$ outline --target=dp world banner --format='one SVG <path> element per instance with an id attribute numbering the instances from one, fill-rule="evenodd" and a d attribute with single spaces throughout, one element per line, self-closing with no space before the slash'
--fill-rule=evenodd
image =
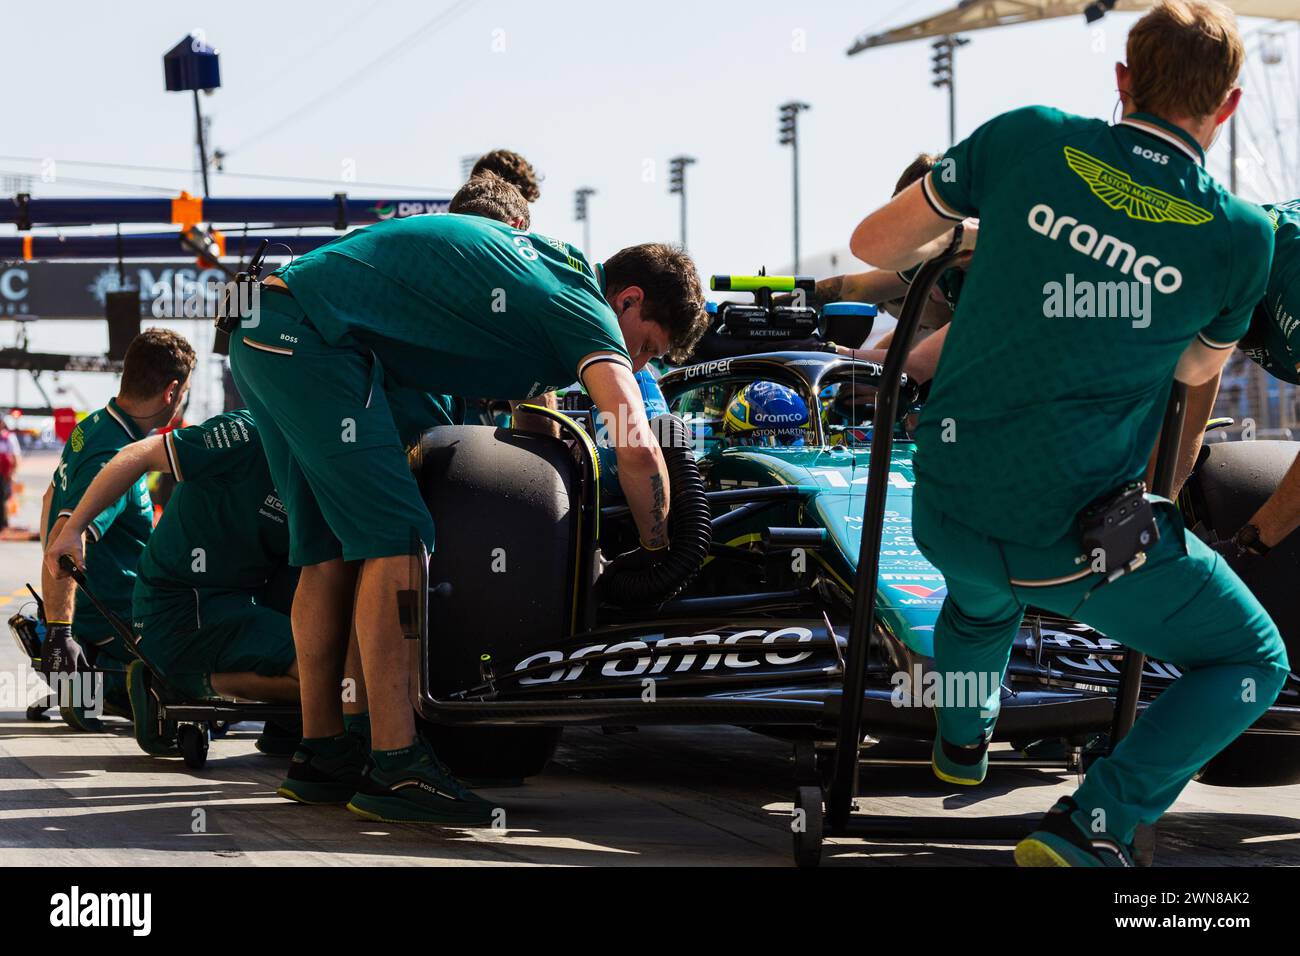
<path id="1" fill-rule="evenodd" d="M 141 314 L 146 321 L 154 316 L 184 318 L 186 313 L 176 305 L 191 300 L 227 281 L 227 276 L 219 269 L 202 268 L 192 259 L 171 260 L 127 260 L 125 267 L 125 285 L 120 279 L 116 262 L 40 261 L 0 264 L 0 319 L 24 318 L 59 319 L 103 319 L 105 314 L 105 294 L 124 288 L 138 289 L 142 302 Z"/>

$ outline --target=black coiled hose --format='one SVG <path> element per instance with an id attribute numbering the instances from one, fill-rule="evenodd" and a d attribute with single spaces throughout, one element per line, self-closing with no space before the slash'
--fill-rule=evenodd
<path id="1" fill-rule="evenodd" d="M 602 599 L 624 607 L 641 607 L 659 605 L 675 597 L 689 582 L 702 566 L 711 542 L 711 514 L 700 472 L 691 451 L 688 429 L 681 419 L 671 415 L 660 415 L 650 423 L 662 449 L 669 478 L 670 508 L 668 523 L 670 542 L 667 555 L 653 565 L 623 570 L 614 567 L 602 577 L 600 585 Z"/>

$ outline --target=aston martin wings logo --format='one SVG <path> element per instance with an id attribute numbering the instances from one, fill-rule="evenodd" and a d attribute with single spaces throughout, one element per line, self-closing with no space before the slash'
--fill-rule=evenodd
<path id="1" fill-rule="evenodd" d="M 1201 225 L 1213 220 L 1213 214 L 1202 208 L 1161 190 L 1136 183 L 1129 174 L 1070 146 L 1064 146 L 1065 159 L 1070 168 L 1086 182 L 1094 195 L 1113 210 L 1122 211 L 1130 218 L 1142 221 L 1159 223 L 1170 222 L 1188 225 Z"/>

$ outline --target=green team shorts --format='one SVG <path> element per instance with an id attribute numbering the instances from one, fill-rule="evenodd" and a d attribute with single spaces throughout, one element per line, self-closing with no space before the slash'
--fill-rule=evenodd
<path id="1" fill-rule="evenodd" d="M 252 672 L 269 677 L 284 675 L 296 658 L 289 614 L 255 602 L 252 592 L 213 589 L 159 588 L 137 579 L 134 597 L 135 628 L 140 636 L 140 650 L 158 670 L 172 692 L 194 699 L 215 697 L 210 680 L 211 674 Z"/>
<path id="2" fill-rule="evenodd" d="M 303 568 L 339 557 L 349 560 L 408 555 L 433 547 L 433 523 L 411 471 L 383 386 L 383 368 L 373 354 L 362 346 L 336 347 L 325 342 L 290 295 L 263 289 L 256 323 L 237 329 L 231 336 L 230 357 L 234 380 L 259 427 L 273 479 L 288 513 L 290 536 L 289 564 Z"/>

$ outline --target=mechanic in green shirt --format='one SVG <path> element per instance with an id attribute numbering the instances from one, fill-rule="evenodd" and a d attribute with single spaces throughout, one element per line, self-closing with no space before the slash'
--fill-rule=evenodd
<path id="1" fill-rule="evenodd" d="M 879 268 L 905 268 L 946 248 L 954 223 L 978 216 L 980 253 L 972 260 L 917 435 L 914 533 L 919 549 L 944 573 L 948 591 L 935 632 L 936 669 L 949 680 L 1003 676 L 1024 609 L 1029 604 L 1076 618 L 1126 645 L 1177 665 L 1184 674 L 1144 712 L 1128 735 L 1015 851 L 1020 865 L 1128 865 L 1135 828 L 1158 818 L 1197 771 L 1269 708 L 1289 671 L 1285 649 L 1271 619 L 1225 562 L 1184 529 L 1172 503 L 1154 505 L 1160 536 L 1141 566 L 1113 580 L 1084 549 L 1076 517 L 1093 502 L 1110 498 L 1144 474 L 1174 378 L 1196 386 L 1216 376 L 1264 294 L 1271 255 L 1271 224 L 1261 210 L 1230 195 L 1204 170 L 1204 150 L 1236 107 L 1243 49 L 1231 15 L 1222 5 L 1160 2 L 1131 29 L 1125 64 L 1116 66 L 1124 119 L 1113 126 L 1038 106 L 999 115 L 952 149 L 926 178 L 859 224 L 851 242 L 854 253 Z M 1001 688 L 984 699 L 944 701 L 938 712 L 933 768 L 947 782 L 975 785 L 983 779 Z"/>
<path id="2" fill-rule="evenodd" d="M 1292 384 L 1300 384 L 1300 199 L 1288 203 L 1264 206 L 1274 226 L 1274 254 L 1266 294 L 1254 311 L 1248 332 L 1238 344 L 1240 349 L 1273 377 Z M 1300 461 L 1299 457 L 1288 471 L 1275 491 L 1232 538 L 1236 550 L 1262 556 L 1288 536 L 1300 525 Z M 1218 380 L 1205 387 L 1211 404 L 1217 392 Z M 1200 431 L 1194 437 L 1194 449 L 1200 448 Z"/>
<path id="3" fill-rule="evenodd" d="M 196 357 L 187 340 L 173 332 L 153 327 L 139 334 L 127 348 L 117 397 L 79 422 L 68 439 L 43 502 L 42 530 L 44 543 L 56 540 L 101 468 L 122 448 L 171 421 L 185 402 Z M 124 670 L 134 658 L 106 619 L 76 589 L 70 578 L 42 567 L 42 592 L 47 626 L 42 651 L 42 671 L 47 675 L 88 670 L 92 665 L 104 671 L 104 691 L 117 711 L 127 713 Z M 137 563 L 152 529 L 152 507 L 143 477 L 87 516 L 84 532 L 88 540 L 83 565 L 88 584 L 99 600 L 126 622 L 131 619 L 131 602 Z M 76 729 L 98 733 L 103 727 L 82 702 L 61 706 L 62 717 Z"/>
<path id="4" fill-rule="evenodd" d="M 339 801 L 369 819 L 481 824 L 491 818 L 492 807 L 447 774 L 416 733 L 409 698 L 409 659 L 398 621 L 397 593 L 411 586 L 411 566 L 433 543 L 432 522 L 407 463 L 384 389 L 391 385 L 441 394 L 528 397 L 581 379 L 599 406 L 627 414 L 617 443 L 623 486 L 647 550 L 666 547 L 667 479 L 661 455 L 646 422 L 632 372 L 659 353 L 686 351 L 703 326 L 703 296 L 694 266 L 683 253 L 663 245 L 645 245 L 623 250 L 597 270 L 565 243 L 476 216 L 446 215 L 391 220 L 361 229 L 296 260 L 263 282 L 259 311 L 231 336 L 234 379 L 260 427 L 273 478 L 290 513 L 290 563 L 303 568 L 293 612 L 304 717 L 304 739 L 289 774 L 338 781 Z M 372 761 L 359 792 L 348 792 L 365 756 L 342 734 L 338 689 L 347 632 L 347 607 L 356 592 L 356 627 L 371 710 Z"/>
<path id="5" fill-rule="evenodd" d="M 294 575 L 287 563 L 289 544 L 287 515 L 272 482 L 255 420 L 245 409 L 217 415 L 205 422 L 142 439 L 124 448 L 102 468 L 48 552 L 47 563 L 56 565 L 59 555 L 73 553 L 104 502 L 113 501 L 153 470 L 171 474 L 179 483 L 139 561 L 133 596 L 134 624 L 141 648 L 177 699 L 225 698 L 293 703 L 298 701 L 297 672 L 289 614 Z M 165 755 L 175 752 L 174 740 L 159 734 L 155 698 L 147 690 L 143 662 L 133 661 L 127 675 L 137 741 L 148 754 Z M 258 749 L 270 749 L 275 727 L 266 730 Z"/>
<path id="6" fill-rule="evenodd" d="M 448 213 L 481 216 L 511 225 L 514 229 L 529 230 L 530 213 L 523 189 L 530 186 L 535 195 L 537 183 L 530 164 L 516 153 L 497 149 L 481 158 L 470 178 L 454 195 L 448 206 Z M 388 383 L 385 388 L 389 405 L 403 444 L 410 446 L 428 429 L 439 425 L 467 423 L 468 404 L 464 398 L 450 395 L 437 395 Z M 513 171 L 519 184 L 506 179 L 492 167 Z M 558 406 L 552 394 L 547 392 L 548 408 Z"/>
<path id="7" fill-rule="evenodd" d="M 1272 222 L 1274 235 L 1274 257 L 1265 296 L 1254 311 L 1248 333 L 1239 343 L 1239 348 L 1273 377 L 1291 384 L 1300 384 L 1300 295 L 1300 199 L 1285 203 L 1265 205 L 1264 209 Z"/>

